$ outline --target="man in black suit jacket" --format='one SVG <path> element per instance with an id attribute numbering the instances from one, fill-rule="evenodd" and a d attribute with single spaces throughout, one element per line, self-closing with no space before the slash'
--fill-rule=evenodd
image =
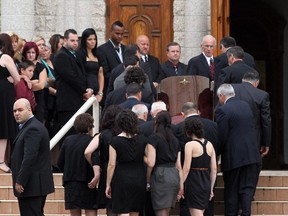
<path id="1" fill-rule="evenodd" d="M 160 74 L 162 73 L 159 59 L 149 54 L 150 48 L 150 43 L 149 38 L 145 35 L 141 35 L 137 37 L 136 42 L 136 43 L 140 49 L 141 61 L 142 61 L 149 64 L 150 68 L 151 68 L 152 80 L 155 88 L 157 87 L 161 80 Z"/>
<path id="2" fill-rule="evenodd" d="M 257 88 L 259 84 L 259 74 L 255 69 L 244 74 L 243 81 L 241 84 L 232 84 L 235 92 L 235 97 L 245 101 L 249 104 L 253 114 L 256 124 L 258 145 L 260 149 L 261 155 L 262 157 L 268 154 L 271 141 L 271 125 L 270 104 L 269 95 L 267 92 Z"/>
<path id="3" fill-rule="evenodd" d="M 226 53 L 229 48 L 236 46 L 236 41 L 233 37 L 229 36 L 226 37 L 223 37 L 220 42 L 220 49 L 222 53 L 216 57 L 215 58 L 215 80 L 218 78 L 220 70 L 228 66 L 229 66 L 228 61 L 228 59 Z M 248 53 L 244 52 L 244 54 L 243 61 L 248 65 L 253 68 L 255 68 L 256 67 L 255 62 L 253 56 Z"/>
<path id="4" fill-rule="evenodd" d="M 119 106 L 124 109 L 129 109 L 131 110 L 134 105 L 139 104 L 143 104 L 147 106 L 147 108 L 150 108 L 150 104 L 145 103 L 141 101 L 142 99 L 142 88 L 140 84 L 136 83 L 131 83 L 127 86 L 126 91 L 126 101 L 122 102 Z"/>
<path id="5" fill-rule="evenodd" d="M 231 48 L 226 52 L 229 64 L 229 66 L 221 70 L 219 75 L 218 80 L 215 84 L 216 90 L 221 84 L 225 83 L 229 83 L 231 84 L 234 83 L 241 83 L 244 75 L 247 72 L 253 70 L 253 68 L 252 68 L 246 64 L 243 60 L 244 56 L 244 51 L 241 47 L 237 46 L 235 46 Z"/>
<path id="6" fill-rule="evenodd" d="M 268 154 L 271 141 L 271 124 L 270 107 L 269 94 L 266 92 L 257 88 L 259 81 L 259 74 L 255 69 L 244 74 L 243 81 L 241 84 L 232 84 L 235 92 L 235 97 L 247 102 L 251 108 L 256 126 L 257 138 L 257 143 L 262 157 Z M 258 167 L 258 177 L 260 173 L 262 168 L 262 161 Z"/>
<path id="7" fill-rule="evenodd" d="M 112 69 L 123 62 L 125 47 L 121 42 L 123 39 L 124 31 L 124 27 L 123 23 L 119 21 L 115 21 L 111 26 L 111 28 L 110 39 L 105 43 L 98 47 L 97 52 L 97 56 L 101 66 L 102 64 L 104 75 L 104 80 L 105 82 L 104 87 L 104 93 L 106 93 L 109 82 L 109 80 Z"/>
<path id="8" fill-rule="evenodd" d="M 145 89 L 145 86 L 142 84 L 146 82 L 146 77 L 143 70 L 139 67 L 135 66 L 136 67 L 131 67 L 127 69 L 126 75 L 124 76 L 124 80 L 126 84 L 126 85 L 115 90 L 109 93 L 105 102 L 105 109 L 109 106 L 115 104 L 120 104 L 126 100 L 126 89 L 129 84 L 134 82 L 140 84 L 142 88 L 142 101 L 146 103 L 150 104 L 154 101 L 154 97 L 152 92 Z"/>
<path id="9" fill-rule="evenodd" d="M 204 138 L 210 141 L 213 145 L 216 153 L 217 153 L 218 137 L 217 125 L 215 122 L 205 118 L 200 117 L 197 105 L 195 103 L 191 102 L 187 102 L 183 104 L 181 113 L 185 119 L 186 120 L 182 122 L 178 123 L 175 127 L 175 134 L 178 139 L 181 146 L 181 159 L 182 165 L 184 162 L 185 144 L 190 141 L 191 141 L 191 137 L 187 137 L 185 130 L 185 122 L 187 120 L 195 118 L 199 119 L 203 124 L 204 128 Z M 180 215 L 183 216 L 190 216 L 190 214 L 189 210 L 186 205 L 184 200 L 181 200 L 180 205 Z M 214 215 L 214 199 L 212 199 L 209 203 L 209 207 L 205 210 L 204 215 L 207 216 Z"/>
<path id="10" fill-rule="evenodd" d="M 133 106 L 131 110 L 133 112 L 137 115 L 137 120 L 138 118 L 137 125 L 138 127 L 146 122 L 148 117 L 148 109 L 146 105 L 144 104 L 137 104 Z"/>
<path id="11" fill-rule="evenodd" d="M 38 215 L 44 215 L 44 207 L 47 195 L 54 192 L 54 186 L 51 165 L 50 152 L 49 137 L 48 132 L 44 125 L 37 120 L 33 115 L 29 101 L 23 98 L 16 101 L 13 108 L 15 120 L 19 125 L 20 130 L 13 143 L 13 150 L 11 158 L 11 163 L 14 195 L 17 197 L 19 205 L 20 213 L 22 215 Z"/>
<path id="12" fill-rule="evenodd" d="M 76 31 L 72 29 L 67 29 L 64 34 L 64 44 L 55 57 L 53 65 L 55 70 L 56 78 L 56 87 L 57 91 L 56 96 L 56 102 L 57 116 L 60 130 L 66 123 L 76 112 L 84 103 L 86 99 L 87 99 L 93 95 L 93 90 L 87 86 L 87 83 L 84 66 L 81 60 L 75 52 L 78 47 L 78 36 Z"/>
<path id="13" fill-rule="evenodd" d="M 239 207 L 241 207 L 242 211 L 241 215 L 251 215 L 251 204 L 256 187 L 258 178 L 258 165 L 261 161 L 261 158 L 258 146 L 254 121 L 253 114 L 247 102 L 235 98 L 234 90 L 231 84 L 223 84 L 218 88 L 217 93 L 221 106 L 216 110 L 215 115 L 218 127 L 219 147 L 219 152 L 221 155 L 221 171 L 223 172 L 224 190 L 225 215 L 238 215 Z"/>
<path id="14" fill-rule="evenodd" d="M 172 76 L 177 76 L 186 75 L 187 67 L 187 65 L 183 63 L 180 62 L 181 48 L 180 44 L 179 44 L 176 42 L 171 42 L 169 43 L 168 43 L 166 48 L 168 60 L 161 64 L 162 73 L 160 75 L 160 80 Z"/>
<path id="15" fill-rule="evenodd" d="M 201 54 L 190 59 L 188 63 L 187 72 L 188 75 L 198 75 L 206 77 L 210 79 L 210 81 L 214 80 L 214 63 L 213 52 L 216 45 L 216 39 L 211 35 L 205 35 L 202 40 L 201 44 L 202 52 Z"/>

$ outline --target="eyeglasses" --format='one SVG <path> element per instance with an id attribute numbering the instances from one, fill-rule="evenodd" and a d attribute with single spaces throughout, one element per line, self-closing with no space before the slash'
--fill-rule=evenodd
<path id="1" fill-rule="evenodd" d="M 215 46 L 211 45 L 204 45 L 203 44 L 204 48 L 209 49 L 207 48 L 214 49 Z"/>

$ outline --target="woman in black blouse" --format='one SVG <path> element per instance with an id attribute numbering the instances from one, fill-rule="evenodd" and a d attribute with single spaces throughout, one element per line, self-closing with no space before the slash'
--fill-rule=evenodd
<path id="1" fill-rule="evenodd" d="M 154 133 L 149 136 L 144 159 L 147 164 L 147 189 L 149 189 L 151 184 L 151 195 L 152 205 L 155 212 L 156 216 L 169 216 L 170 208 L 175 206 L 176 199 L 180 199 L 183 194 L 183 190 L 182 171 L 180 156 L 180 146 L 177 139 L 174 135 L 171 129 L 171 119 L 170 114 L 166 111 L 162 111 L 158 113 L 155 119 L 155 126 Z"/>

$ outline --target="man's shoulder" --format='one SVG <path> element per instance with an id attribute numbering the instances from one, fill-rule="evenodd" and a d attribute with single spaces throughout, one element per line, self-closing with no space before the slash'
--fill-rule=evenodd
<path id="1" fill-rule="evenodd" d="M 147 61 L 154 61 L 155 63 L 155 61 L 159 62 L 160 65 L 160 62 L 158 58 L 152 55 L 148 54 L 148 58 L 149 60 Z"/>
<path id="2" fill-rule="evenodd" d="M 109 40 L 107 41 L 99 46 L 98 45 L 98 49 L 102 49 L 110 45 L 108 44 L 111 44 L 112 45 L 110 41 Z"/>
<path id="3" fill-rule="evenodd" d="M 188 63 L 188 66 L 194 65 L 198 65 L 199 64 L 199 60 L 200 61 L 204 58 L 205 58 L 203 54 L 202 53 L 198 55 L 191 58 Z"/>

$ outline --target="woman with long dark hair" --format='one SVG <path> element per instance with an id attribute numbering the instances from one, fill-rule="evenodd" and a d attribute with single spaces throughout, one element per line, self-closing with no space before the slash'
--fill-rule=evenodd
<path id="1" fill-rule="evenodd" d="M 10 168 L 6 165 L 5 156 L 6 149 L 8 141 L 16 137 L 17 126 L 14 120 L 13 111 L 13 105 L 15 101 L 15 91 L 14 86 L 20 81 L 20 77 L 13 59 L 14 52 L 13 49 L 10 36 L 7 34 L 2 33 L 0 36 L 0 111 L 1 109 L 0 116 L 0 170 L 7 173 L 11 172 Z"/>
<path id="2" fill-rule="evenodd" d="M 183 178 L 185 182 L 185 196 L 186 204 L 189 209 L 191 215 L 196 216 L 203 216 L 204 210 L 208 208 L 208 202 L 214 197 L 213 189 L 216 178 L 217 172 L 216 157 L 214 149 L 212 144 L 208 140 L 204 139 L 204 131 L 202 122 L 196 118 L 185 120 L 185 129 L 188 136 L 192 138 L 192 141 L 185 143 L 185 157 L 183 169 Z"/>
<path id="3" fill-rule="evenodd" d="M 171 207 L 175 207 L 176 200 L 179 200 L 183 194 L 183 189 L 182 172 L 180 151 L 181 151 L 179 143 L 177 139 L 174 135 L 171 129 L 171 118 L 169 112 L 165 111 L 160 111 L 155 118 L 154 133 L 149 136 L 145 156 L 145 161 L 147 165 L 147 189 L 151 188 L 151 199 L 153 208 L 155 212 L 156 216 L 168 216 L 170 211 Z"/>
<path id="4" fill-rule="evenodd" d="M 83 61 L 85 67 L 88 84 L 89 87 L 92 87 L 93 90 L 98 102 L 102 102 L 101 101 L 104 95 L 103 93 L 104 85 L 104 78 L 103 69 L 101 65 L 100 65 L 97 56 L 96 58 L 97 46 L 97 35 L 94 29 L 90 28 L 86 28 L 82 33 L 80 47 L 78 51 Z"/>

